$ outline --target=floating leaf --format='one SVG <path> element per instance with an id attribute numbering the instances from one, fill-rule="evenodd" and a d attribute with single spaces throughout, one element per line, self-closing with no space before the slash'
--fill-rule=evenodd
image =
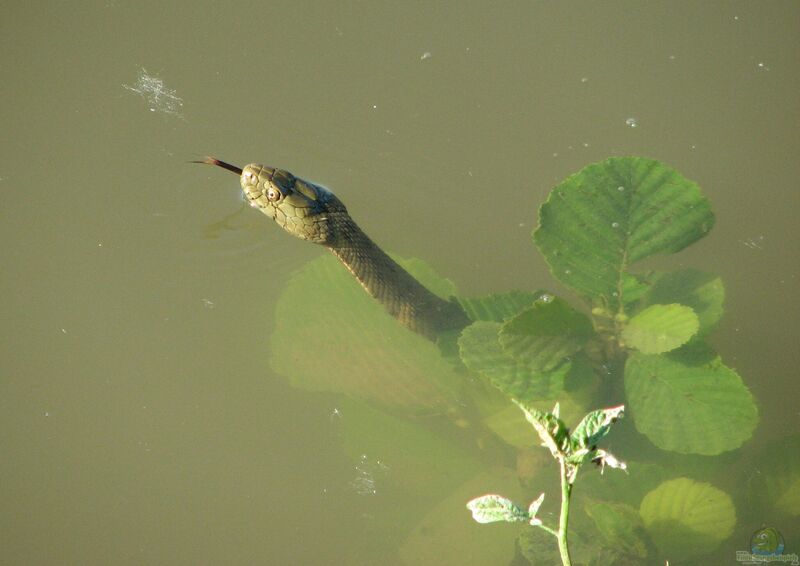
<path id="1" fill-rule="evenodd" d="M 737 448 L 752 435 L 758 419 L 757 409 L 752 396 L 737 373 L 724 365 L 718 357 L 708 358 L 707 352 L 681 349 L 670 355 L 647 355 L 633 352 L 626 362 L 624 379 L 627 399 L 637 429 L 662 449 L 685 453 L 712 455 Z"/>
<path id="2" fill-rule="evenodd" d="M 643 524 L 637 509 L 622 503 L 614 503 L 599 501 L 588 501 L 584 508 L 608 546 L 615 548 L 627 555 L 632 555 L 639 558 L 644 558 L 648 555 Z"/>
<path id="3" fill-rule="evenodd" d="M 271 354 L 271 365 L 276 372 L 287 377 L 295 387 L 315 391 L 332 391 L 379 402 L 386 405 L 414 409 L 437 409 L 451 405 L 454 397 L 452 393 L 463 380 L 442 357 L 438 348 L 428 340 L 406 329 L 387 313 L 378 302 L 367 295 L 348 271 L 331 255 L 325 255 L 311 261 L 292 275 L 277 301 L 275 328 L 269 339 Z M 413 274 L 444 293 L 454 291 L 452 284 L 441 278 L 435 279 L 431 270 L 417 260 L 408 266 Z"/>
<path id="4" fill-rule="evenodd" d="M 501 326 L 499 323 L 478 321 L 463 330 L 458 342 L 462 361 L 469 369 L 483 376 L 507 395 L 524 401 L 556 397 L 564 388 L 565 381 L 572 372 L 590 370 L 587 365 L 580 367 L 572 362 L 565 362 L 553 371 L 543 372 L 531 367 L 531 364 L 523 360 L 515 359 L 503 350 L 498 337 Z"/>
<path id="5" fill-rule="evenodd" d="M 467 508 L 472 512 L 472 516 L 475 521 L 479 523 L 488 523 L 501 521 L 510 522 L 528 521 L 530 517 L 527 512 L 508 499 L 496 494 L 489 494 L 473 499 L 467 503 Z"/>
<path id="6" fill-rule="evenodd" d="M 697 482 L 688 478 L 679 478 L 665 482 L 644 497 L 640 506 L 640 514 L 646 529 L 661 552 L 672 560 L 684 559 L 691 556 L 710 552 L 731 535 L 736 522 L 735 508 L 729 495 L 707 483 Z"/>
<path id="7" fill-rule="evenodd" d="M 723 306 L 725 295 L 724 285 L 719 277 L 691 269 L 659 274 L 648 293 L 645 300 L 647 304 L 662 304 L 677 303 L 691 307 L 699 318 L 699 334 L 703 335 L 712 330 L 723 314 Z"/>
<path id="8" fill-rule="evenodd" d="M 698 317 L 690 307 L 678 304 L 663 305 L 657 304 L 646 308 L 629 320 L 622 333 L 622 337 L 626 345 L 647 354 L 656 354 L 670 351 L 682 345 L 695 335 L 699 327 Z"/>
<path id="9" fill-rule="evenodd" d="M 484 297 L 472 298 L 457 298 L 458 302 L 472 321 L 504 322 L 532 304 L 546 292 L 539 292 L 511 291 L 506 293 L 489 295 Z"/>
<path id="10" fill-rule="evenodd" d="M 653 254 L 677 252 L 704 236 L 713 227 L 714 219 L 708 200 L 703 197 L 698 186 L 675 171 L 654 160 L 632 157 L 617 157 L 590 165 L 555 187 L 539 211 L 539 225 L 534 234 L 534 240 L 556 278 L 585 296 L 592 298 L 601 297 L 614 310 L 620 300 L 628 302 L 618 294 L 632 284 L 625 276 L 628 266 Z"/>
<path id="11" fill-rule="evenodd" d="M 541 372 L 552 371 L 563 363 L 564 359 L 581 349 L 593 332 L 590 320 L 584 315 L 574 310 L 564 300 L 547 295 L 537 300 L 534 305 L 526 309 L 503 325 L 499 335 L 503 350 L 517 360 L 525 361 L 533 370 Z"/>

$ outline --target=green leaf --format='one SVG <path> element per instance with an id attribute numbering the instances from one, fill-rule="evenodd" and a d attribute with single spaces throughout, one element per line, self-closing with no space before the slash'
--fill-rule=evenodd
<path id="1" fill-rule="evenodd" d="M 616 423 L 624 415 L 624 405 L 612 408 L 597 410 L 588 413 L 575 428 L 571 435 L 572 443 L 574 449 L 585 448 L 593 449 L 608 432 L 612 424 Z"/>
<path id="2" fill-rule="evenodd" d="M 758 506 L 755 512 L 765 516 L 772 516 L 776 512 L 796 517 L 800 516 L 800 435 L 795 434 L 790 436 L 780 438 L 761 447 L 742 468 L 749 489 L 748 500 L 752 506 Z"/>
<path id="3" fill-rule="evenodd" d="M 569 431 L 565 424 L 554 413 L 558 413 L 558 403 L 552 412 L 543 412 L 521 403 L 516 400 L 512 401 L 522 410 L 527 420 L 534 428 L 545 446 L 550 450 L 552 455 L 557 456 L 563 453 L 567 450 L 569 443 Z"/>
<path id="4" fill-rule="evenodd" d="M 503 408 L 493 411 L 485 416 L 483 421 L 487 428 L 496 434 L 504 441 L 512 446 L 519 448 L 528 448 L 535 444 L 536 436 L 532 434 L 531 427 L 524 415 L 517 406 L 505 399 L 507 403 Z M 574 397 L 566 395 L 561 397 L 561 410 L 569 419 L 576 418 L 585 412 L 585 406 L 577 402 Z M 552 400 L 546 401 L 540 399 L 528 401 L 529 406 L 546 411 L 552 404 Z"/>
<path id="5" fill-rule="evenodd" d="M 516 315 L 525 308 L 530 306 L 546 292 L 541 291 L 535 292 L 511 291 L 506 293 L 489 295 L 484 297 L 472 298 L 460 298 L 456 299 L 471 320 L 477 321 L 503 322 Z"/>
<path id="6" fill-rule="evenodd" d="M 692 269 L 686 269 L 660 274 L 655 280 L 645 299 L 646 304 L 661 304 L 678 303 L 692 307 L 699 320 L 699 335 L 704 335 L 714 328 L 722 315 L 725 291 L 721 278 Z"/>
<path id="7" fill-rule="evenodd" d="M 537 518 L 536 515 L 545 497 L 545 493 L 542 492 L 539 497 L 530 504 L 527 512 L 529 519 L 529 523 L 534 526 L 541 525 L 542 521 Z"/>
<path id="8" fill-rule="evenodd" d="M 718 356 L 709 358 L 706 351 L 682 349 L 668 355 L 647 355 L 633 352 L 626 362 L 624 379 L 627 399 L 637 429 L 662 449 L 685 453 L 713 455 L 737 448 L 751 436 L 758 420 L 758 412 L 752 396 L 737 373 L 723 364 Z"/>
<path id="9" fill-rule="evenodd" d="M 467 503 L 467 508 L 472 512 L 472 516 L 475 521 L 479 523 L 488 523 L 501 521 L 512 522 L 528 521 L 530 517 L 527 512 L 508 499 L 496 494 L 489 494 L 473 499 Z"/>
<path id="10" fill-rule="evenodd" d="M 507 395 L 525 401 L 546 398 L 553 398 L 563 391 L 565 382 L 572 372 L 582 370 L 571 361 L 564 363 L 553 371 L 547 372 L 539 371 L 527 361 L 515 359 L 503 350 L 498 335 L 501 327 L 499 323 L 478 321 L 464 329 L 458 341 L 461 359 L 468 369 L 480 374 Z"/>
<path id="11" fill-rule="evenodd" d="M 678 304 L 663 305 L 657 304 L 646 308 L 629 320 L 622 333 L 626 346 L 634 348 L 646 354 L 655 354 L 667 352 L 679 347 L 695 335 L 699 327 L 698 317 L 690 307 Z"/>
<path id="12" fill-rule="evenodd" d="M 287 377 L 293 386 L 306 390 L 336 392 L 359 398 L 372 400 L 388 406 L 413 410 L 440 410 L 454 404 L 455 392 L 463 379 L 442 356 L 436 345 L 403 327 L 374 300 L 365 293 L 358 283 L 336 258 L 328 254 L 312 260 L 291 276 L 277 301 L 274 330 L 269 338 L 272 368 L 279 374 Z M 418 260 L 407 265 L 413 273 L 444 293 L 454 292 L 452 284 L 441 278 L 436 281 L 430 270 Z"/>
<path id="13" fill-rule="evenodd" d="M 531 306 L 504 324 L 500 331 L 500 342 L 504 351 L 517 360 L 525 361 L 534 371 L 545 372 L 552 371 L 563 363 L 564 359 L 580 350 L 594 331 L 589 318 L 573 309 L 564 300 L 546 295 L 539 299 Z"/>
<path id="14" fill-rule="evenodd" d="M 643 558 L 647 557 L 647 548 L 643 524 L 637 509 L 623 503 L 614 503 L 599 501 L 587 501 L 584 510 L 592 520 L 608 546 L 615 548 L 625 554 Z"/>
<path id="15" fill-rule="evenodd" d="M 698 186 L 675 171 L 654 160 L 634 157 L 617 157 L 590 165 L 555 187 L 539 211 L 539 226 L 534 233 L 534 241 L 546 260 L 554 277 L 586 297 L 602 297 L 614 311 L 620 300 L 627 301 L 618 294 L 631 283 L 624 277 L 628 267 L 638 261 L 655 254 L 674 253 L 703 237 L 713 227 L 714 219 L 708 200 L 703 197 Z"/>
<path id="16" fill-rule="evenodd" d="M 693 556 L 710 552 L 731 535 L 736 522 L 735 508 L 729 495 L 707 483 L 698 482 L 684 477 L 665 482 L 644 497 L 640 506 L 640 515 L 646 529 L 661 553 L 673 560 L 680 560 Z"/>

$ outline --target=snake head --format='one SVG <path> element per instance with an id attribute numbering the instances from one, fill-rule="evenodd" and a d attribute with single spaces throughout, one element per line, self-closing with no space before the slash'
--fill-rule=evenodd
<path id="1" fill-rule="evenodd" d="M 296 177 L 288 171 L 257 164 L 249 164 L 242 169 L 240 181 L 243 192 L 249 204 L 271 218 L 285 230 L 296 237 L 324 245 L 330 245 L 334 236 L 334 219 L 342 213 L 346 214 L 346 209 L 336 196 L 326 188 Z"/>

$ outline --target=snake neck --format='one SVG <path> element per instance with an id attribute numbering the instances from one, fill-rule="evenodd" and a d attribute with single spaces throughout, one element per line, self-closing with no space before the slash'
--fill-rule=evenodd
<path id="1" fill-rule="evenodd" d="M 402 324 L 411 330 L 434 341 L 442 333 L 462 329 L 471 322 L 458 304 L 443 299 L 429 291 L 375 244 L 345 212 L 335 219 L 335 240 L 328 247 L 355 277 L 366 291 L 384 306 L 386 310 Z"/>

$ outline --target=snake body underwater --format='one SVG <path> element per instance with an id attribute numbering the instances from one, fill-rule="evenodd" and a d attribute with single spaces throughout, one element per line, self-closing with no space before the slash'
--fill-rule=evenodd
<path id="1" fill-rule="evenodd" d="M 444 333 L 461 329 L 470 323 L 469 319 L 457 303 L 445 300 L 431 292 L 400 266 L 364 233 L 349 214 L 344 204 L 327 188 L 297 177 L 288 171 L 258 164 L 250 164 L 241 168 L 207 156 L 200 162 L 219 166 L 239 175 L 242 190 L 249 204 L 265 214 L 292 235 L 327 247 L 353 275 L 370 295 L 383 305 L 388 312 L 407 328 L 432 340 Z"/>

